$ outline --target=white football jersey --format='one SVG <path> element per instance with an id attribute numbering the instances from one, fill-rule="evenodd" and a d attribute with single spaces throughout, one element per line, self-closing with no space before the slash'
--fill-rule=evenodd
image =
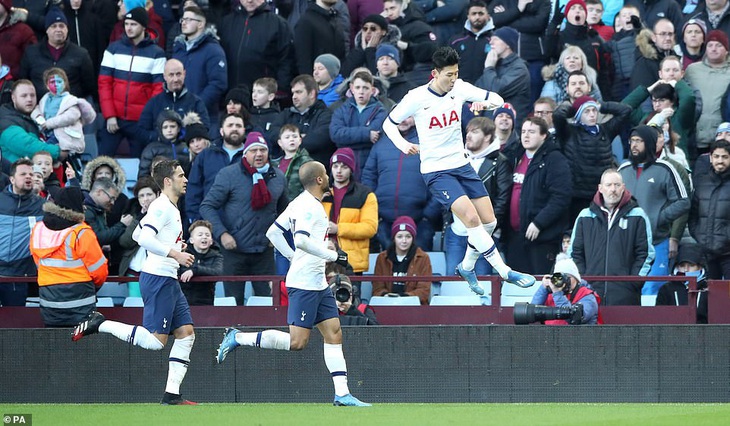
<path id="1" fill-rule="evenodd" d="M 389 118 L 393 123 L 398 124 L 410 116 L 414 117 L 419 139 L 421 167 L 421 173 L 427 173 L 458 168 L 469 163 L 463 141 L 461 115 L 463 104 L 467 102 L 483 101 L 487 99 L 488 92 L 461 80 L 457 79 L 452 90 L 444 95 L 439 95 L 430 88 L 428 84 L 412 89 L 390 113 Z"/>
<path id="2" fill-rule="evenodd" d="M 147 213 L 140 222 L 139 227 L 151 227 L 156 233 L 157 240 L 162 244 L 178 251 L 182 251 L 183 235 L 182 223 L 179 210 L 165 194 L 161 193 L 150 205 Z M 142 271 L 154 275 L 171 277 L 177 279 L 179 264 L 175 259 L 158 255 L 148 251 L 147 257 L 143 264 Z"/>
<path id="3" fill-rule="evenodd" d="M 276 224 L 282 229 L 291 231 L 293 235 L 300 233 L 310 237 L 313 243 L 321 243 L 323 247 L 327 246 L 325 241 L 329 225 L 329 219 L 321 202 L 306 190 L 290 202 L 286 209 L 276 220 Z M 325 268 L 326 260 L 317 256 L 308 253 L 298 248 L 294 253 L 289 270 L 286 277 L 286 287 L 308 290 L 325 290 L 328 286 L 325 274 Z"/>

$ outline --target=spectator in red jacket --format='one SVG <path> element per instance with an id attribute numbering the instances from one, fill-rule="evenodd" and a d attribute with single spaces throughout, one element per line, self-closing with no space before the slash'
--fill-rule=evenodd
<path id="1" fill-rule="evenodd" d="M 12 0 L 0 0 L 0 55 L 4 64 L 10 66 L 10 73 L 15 76 L 19 75 L 20 62 L 26 47 L 37 42 L 37 39 L 32 29 L 26 24 L 22 22 L 17 13 L 12 11 Z"/>
<path id="2" fill-rule="evenodd" d="M 142 7 L 133 9 L 124 16 L 125 34 L 120 40 L 109 45 L 103 56 L 99 79 L 99 94 L 102 113 L 107 124 L 100 132 L 99 155 L 114 156 L 122 138 L 126 137 L 130 145 L 130 154 L 135 157 L 140 156 L 144 146 L 137 137 L 138 129 L 138 121 L 145 105 L 152 97 L 163 91 L 163 73 L 166 60 L 164 50 L 155 44 L 146 32 L 149 17 L 146 10 Z"/>

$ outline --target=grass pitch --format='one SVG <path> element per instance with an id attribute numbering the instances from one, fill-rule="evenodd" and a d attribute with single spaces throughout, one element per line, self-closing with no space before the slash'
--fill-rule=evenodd
<path id="1" fill-rule="evenodd" d="M 336 407 L 326 404 L 203 404 L 198 406 L 168 407 L 155 404 L 24 404 L 0 405 L 1 414 L 32 414 L 32 424 L 36 426 L 54 425 L 102 425 L 107 426 L 152 425 L 156 426 L 209 425 L 331 425 L 338 424 L 350 426 L 409 425 L 548 425 L 563 426 L 608 425 L 677 426 L 724 425 L 730 424 L 730 404 L 477 404 L 376 404 L 370 408 Z"/>

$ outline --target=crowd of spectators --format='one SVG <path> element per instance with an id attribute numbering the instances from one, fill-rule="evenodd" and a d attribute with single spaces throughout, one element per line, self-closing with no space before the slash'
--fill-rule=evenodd
<path id="1" fill-rule="evenodd" d="M 473 114 L 465 108 L 461 119 L 466 155 L 489 191 L 499 224 L 494 236 L 509 265 L 535 275 L 550 273 L 566 233 L 572 237 L 567 251 L 583 275 L 671 275 L 683 245 L 697 244 L 692 257 L 710 279 L 730 278 L 730 207 L 727 202 L 730 155 L 730 0 L 298 0 L 225 0 L 219 3 L 200 0 L 68 0 L 47 2 L 0 0 L 0 183 L 0 274 L 8 276 L 34 275 L 27 240 L 33 222 L 44 216 L 39 206 L 65 186 L 79 186 L 84 192 L 85 217 L 109 260 L 110 273 L 134 274 L 144 253 L 128 236 L 160 189 L 148 178 L 154 164 L 164 158 L 178 159 L 188 178 L 187 193 L 179 202 L 189 249 L 201 263 L 179 272 L 196 303 L 211 303 L 211 288 L 194 289 L 193 275 L 284 274 L 289 264 L 267 241 L 264 233 L 289 202 L 302 192 L 297 170 L 311 159 L 326 165 L 334 191 L 323 203 L 330 219 L 329 239 L 348 253 L 354 274 L 370 271 L 369 253 L 381 253 L 375 271 L 390 275 L 430 274 L 427 252 L 434 251 L 434 235 L 440 235 L 450 274 L 464 249 L 463 226 L 433 200 L 419 174 L 419 158 L 402 154 L 381 130 L 388 111 L 411 89 L 429 82 L 432 54 L 440 45 L 452 46 L 460 55 L 460 78 L 502 96 L 506 103 L 495 110 Z M 663 283 L 603 283 L 593 285 L 601 304 L 639 304 L 640 294 L 657 295 Z M 378 294 L 412 294 L 427 304 L 429 293 L 424 283 L 377 283 Z M 23 304 L 25 285 L 0 285 L 0 306 Z M 119 158 L 140 158 L 136 176 L 126 176 Z M 407 141 L 419 142 L 411 119 L 397 126 Z M 243 284 L 225 283 L 226 294 L 243 304 Z M 271 295 L 269 282 L 254 282 L 254 295 Z M 484 264 L 478 274 L 492 273 Z"/>

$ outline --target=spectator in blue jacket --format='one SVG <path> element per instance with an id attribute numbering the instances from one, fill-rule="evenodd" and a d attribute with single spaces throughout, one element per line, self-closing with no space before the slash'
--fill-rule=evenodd
<path id="1" fill-rule="evenodd" d="M 328 107 L 340 99 L 337 89 L 344 79 L 340 73 L 341 63 L 338 58 L 331 54 L 322 54 L 315 59 L 313 69 L 313 77 L 318 86 L 318 92 L 317 99 L 322 100 Z"/>
<path id="2" fill-rule="evenodd" d="M 189 175 L 185 200 L 185 209 L 188 218 L 191 222 L 202 218 L 199 209 L 201 203 L 213 184 L 219 171 L 227 166 L 241 161 L 242 154 L 245 137 L 245 123 L 243 118 L 240 114 L 232 113 L 225 116 L 222 121 L 220 131 L 221 138 L 209 147 L 196 156 L 191 166 L 191 170 Z"/>
<path id="3" fill-rule="evenodd" d="M 174 40 L 173 58 L 180 60 L 183 64 L 186 71 L 185 86 L 192 93 L 200 97 L 205 104 L 210 120 L 208 124 L 211 137 L 215 137 L 218 131 L 219 115 L 219 105 L 228 88 L 227 61 L 214 27 L 206 27 L 207 20 L 204 12 L 196 6 L 189 6 L 184 9 L 184 14 L 180 20 L 182 33 Z"/>
<path id="4" fill-rule="evenodd" d="M 333 142 L 340 148 L 348 147 L 354 150 L 357 162 L 356 175 L 356 180 L 359 180 L 359 173 L 364 167 L 373 145 L 378 141 L 381 135 L 381 128 L 387 112 L 381 103 L 374 95 L 374 78 L 370 72 L 363 70 L 354 74 L 349 84 L 352 97 L 344 102 L 342 106 L 334 111 L 330 125 L 330 135 Z"/>
<path id="5" fill-rule="evenodd" d="M 144 107 L 138 122 L 138 129 L 139 133 L 137 137 L 139 144 L 143 147 L 157 140 L 158 134 L 156 120 L 160 113 L 165 110 L 174 110 L 181 118 L 189 112 L 194 112 L 198 114 L 205 125 L 210 127 L 210 119 L 204 102 L 196 95 L 188 91 L 185 85 L 186 71 L 182 63 L 176 59 L 171 59 L 166 62 L 164 70 L 164 78 L 165 82 L 163 92 L 151 98 Z"/>
<path id="6" fill-rule="evenodd" d="M 441 205 L 431 197 L 423 180 L 412 178 L 420 173 L 420 156 L 410 156 L 402 153 L 389 139 L 387 135 L 383 135 L 381 140 L 374 145 L 362 173 L 361 183 L 372 189 L 378 201 L 379 224 L 376 236 L 383 250 L 391 245 L 391 228 L 395 219 L 400 216 L 408 216 L 414 219 L 417 227 L 416 245 L 426 251 L 432 251 L 435 226 L 441 219 Z M 418 135 L 414 126 L 414 119 L 410 117 L 398 125 L 398 129 L 406 140 L 412 143 L 418 143 Z"/>

